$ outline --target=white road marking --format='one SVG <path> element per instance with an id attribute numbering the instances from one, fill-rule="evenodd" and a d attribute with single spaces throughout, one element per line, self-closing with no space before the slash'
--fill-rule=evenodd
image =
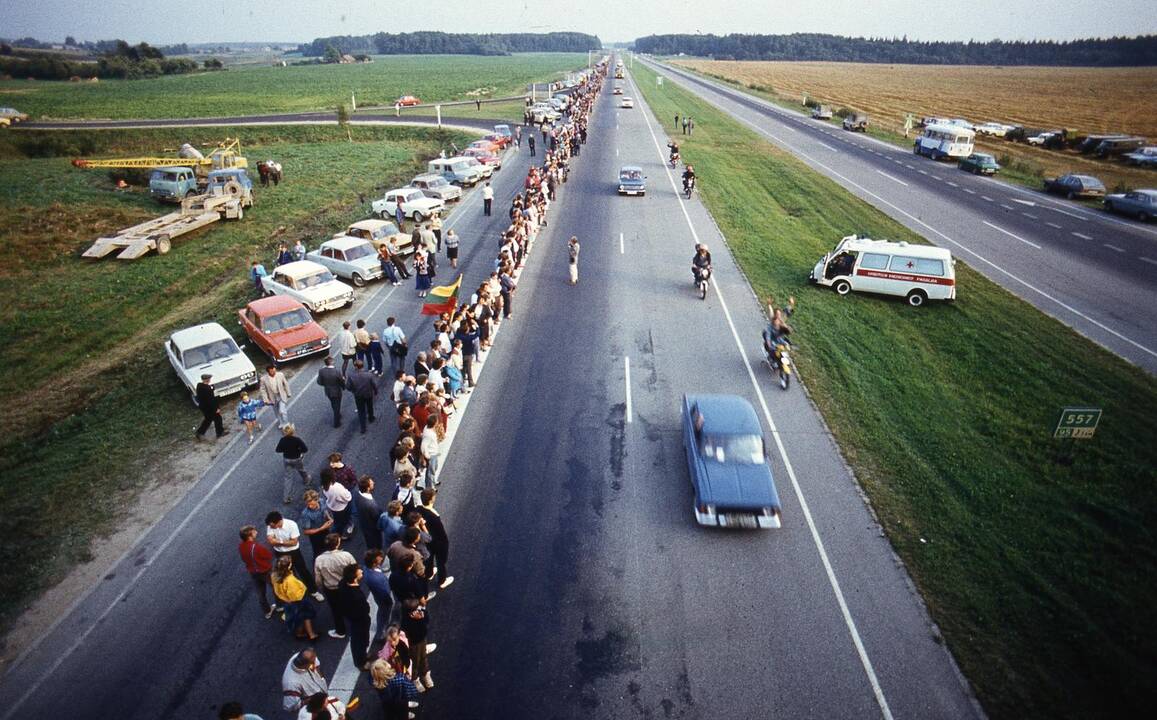
<path id="1" fill-rule="evenodd" d="M 957 188 L 960 186 L 956 183 L 952 181 L 947 181 L 947 184 L 952 187 Z"/>
<path id="2" fill-rule="evenodd" d="M 924 170 L 920 169 L 922 170 L 918 170 L 919 173 L 926 176 L 928 175 L 928 172 Z"/>
<path id="3" fill-rule="evenodd" d="M 964 192 L 969 193 L 967 194 L 975 195 L 976 193 L 975 191 L 967 188 L 964 188 Z"/>
<path id="4" fill-rule="evenodd" d="M 1041 249 L 1041 246 L 1027 240 L 1009 231 L 985 221 L 981 221 L 986 225 L 1019 241 L 1037 249 Z"/>
<path id="5" fill-rule="evenodd" d="M 985 201 L 994 202 L 993 198 L 984 195 L 981 196 Z"/>
<path id="6" fill-rule="evenodd" d="M 1139 259 L 1144 262 L 1155 265 L 1157 265 L 1157 260 L 1144 256 L 1139 256 Z"/>
<path id="7" fill-rule="evenodd" d="M 1025 212 L 1020 213 L 1026 217 L 1034 220 L 1038 219 L 1038 216 Z"/>
<path id="8" fill-rule="evenodd" d="M 1058 230 L 1063 229 L 1062 226 L 1051 222 L 1046 222 L 1045 224 L 1053 228 Z"/>
<path id="9" fill-rule="evenodd" d="M 615 153 L 617 158 L 619 155 L 619 148 L 616 148 Z"/>
<path id="10" fill-rule="evenodd" d="M 1036 203 L 1033 201 L 1025 200 L 1016 198 L 1012 198 L 1011 201 L 1014 202 L 1026 205 L 1030 207 L 1035 207 Z"/>
<path id="11" fill-rule="evenodd" d="M 1114 245 L 1107 243 L 1103 243 L 1103 246 L 1112 250 L 1116 251 L 1120 253 L 1124 253 L 1125 251 L 1124 249 Z"/>
<path id="12" fill-rule="evenodd" d="M 1010 211 L 1014 210 L 1014 208 L 1008 205 L 1002 203 L 1001 205 L 1000 203 L 1000 207 Z"/>
<path id="13" fill-rule="evenodd" d="M 633 417 L 630 375 L 630 362 L 628 356 L 624 356 L 625 388 L 625 415 L 627 423 L 633 423 Z"/>
<path id="14" fill-rule="evenodd" d="M 828 556 L 817 526 L 813 518 L 778 429 L 772 417 L 761 388 L 746 354 L 728 308 L 716 281 L 712 277 L 711 284 L 720 303 L 749 376 L 794 490 L 839 608 L 871 687 L 877 703 L 885 720 L 894 719 L 875 671 L 862 640 Z M 686 223 L 696 244 L 701 242 L 688 212 L 683 198 L 679 193 L 671 171 L 664 167 L 670 183 L 683 212 Z M 660 144 L 648 116 L 643 114 L 660 160 L 664 159 Z M 759 130 L 763 135 L 772 136 L 767 131 Z"/>
<path id="15" fill-rule="evenodd" d="M 1073 231 L 1071 234 L 1079 238 L 1086 240 L 1093 240 L 1093 238 L 1087 235 Z"/>
<path id="16" fill-rule="evenodd" d="M 905 167 L 912 170 L 916 169 L 914 165 L 906 163 L 905 162 Z"/>
<path id="17" fill-rule="evenodd" d="M 624 234 L 620 233 L 620 253 L 625 255 Z"/>
<path id="18" fill-rule="evenodd" d="M 1088 222 L 1088 219 L 1079 215 L 1075 214 L 1059 208 L 1050 206 L 1046 206 L 1050 209 L 1061 214 L 1084 221 Z"/>
<path id="19" fill-rule="evenodd" d="M 880 170 L 876 170 L 875 172 L 889 179 L 906 187 L 908 186 L 908 183 L 893 176 Z"/>
<path id="20" fill-rule="evenodd" d="M 934 174 L 930 176 L 937 181 L 943 181 L 943 178 Z"/>
<path id="21" fill-rule="evenodd" d="M 840 152 L 835 148 L 822 142 L 817 141 L 819 145 L 833 152 Z"/>

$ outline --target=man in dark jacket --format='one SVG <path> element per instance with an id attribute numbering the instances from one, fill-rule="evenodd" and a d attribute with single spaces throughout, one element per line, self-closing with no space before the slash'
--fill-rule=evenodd
<path id="1" fill-rule="evenodd" d="M 333 410 L 333 428 L 341 427 L 341 406 L 345 385 L 345 380 L 341 374 L 334 366 L 334 360 L 332 356 L 326 356 L 324 368 L 320 369 L 317 379 L 317 384 L 323 387 L 324 393 L 329 400 Z"/>
<path id="2" fill-rule="evenodd" d="M 363 572 L 360 566 L 355 563 L 346 566 L 343 572 L 342 582 L 336 593 L 338 609 L 344 617 L 349 633 L 351 654 L 354 665 L 361 670 L 369 670 L 368 651 L 370 643 L 370 608 L 364 591 L 361 586 Z"/>
<path id="3" fill-rule="evenodd" d="M 208 374 L 202 374 L 200 382 L 196 385 L 195 392 L 196 403 L 203 416 L 203 420 L 196 431 L 196 439 L 203 439 L 210 425 L 214 426 L 217 439 L 230 432 L 224 429 L 219 407 L 219 401 L 210 382 L 212 376 Z"/>
<path id="4" fill-rule="evenodd" d="M 422 505 L 415 509 L 425 521 L 426 530 L 431 539 L 427 544 L 429 550 L 434 559 L 434 565 L 441 577 L 439 588 L 444 589 L 454 582 L 454 577 L 448 574 L 447 561 L 450 542 L 444 525 L 439 514 L 434 508 L 437 492 L 437 488 L 427 488 L 421 492 Z"/>
<path id="5" fill-rule="evenodd" d="M 354 369 L 347 381 L 346 386 L 354 396 L 356 408 L 362 435 L 367 432 L 367 421 L 372 424 L 375 420 L 374 409 L 374 398 L 378 391 L 374 375 L 364 370 L 364 362 L 360 360 L 354 362 Z"/>
<path id="6" fill-rule="evenodd" d="M 357 521 L 368 549 L 381 549 L 382 538 L 378 523 L 382 511 L 373 495 L 375 484 L 373 478 L 368 475 L 363 475 L 358 482 L 358 492 L 354 493 L 353 501 L 357 507 Z"/>

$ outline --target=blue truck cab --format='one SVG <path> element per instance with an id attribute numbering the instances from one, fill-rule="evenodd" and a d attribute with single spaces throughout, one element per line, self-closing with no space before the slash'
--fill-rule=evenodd
<path id="1" fill-rule="evenodd" d="M 253 184 L 245 169 L 241 168 L 227 168 L 211 171 L 208 176 L 208 182 L 207 193 L 214 194 L 236 195 L 241 202 L 242 207 L 252 207 L 252 192 Z"/>
<path id="2" fill-rule="evenodd" d="M 198 194 L 198 185 L 196 176 L 192 168 L 186 167 L 169 167 L 154 170 L 150 176 L 149 183 L 150 196 L 161 202 L 170 202 L 179 203 L 183 198 Z"/>

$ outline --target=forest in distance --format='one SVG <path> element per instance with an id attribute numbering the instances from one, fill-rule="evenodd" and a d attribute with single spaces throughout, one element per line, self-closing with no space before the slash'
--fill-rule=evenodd
<path id="1" fill-rule="evenodd" d="M 491 34 L 471 34 L 424 31 L 393 34 L 382 32 L 369 35 L 321 37 L 299 46 L 297 52 L 306 57 L 323 57 L 331 46 L 344 54 L 374 54 L 378 55 L 421 54 L 507 55 L 514 53 L 547 52 L 583 52 L 600 49 L 602 44 L 597 36 L 574 32 Z"/>
<path id="2" fill-rule="evenodd" d="M 1067 41 L 923 41 L 900 38 L 855 38 L 824 34 L 798 33 L 785 35 L 735 34 L 723 36 L 679 34 L 655 35 L 639 38 L 634 43 L 634 51 L 654 55 L 684 55 L 726 60 L 821 61 L 903 64 L 1118 67 L 1157 66 L 1157 35 L 1083 39 Z"/>

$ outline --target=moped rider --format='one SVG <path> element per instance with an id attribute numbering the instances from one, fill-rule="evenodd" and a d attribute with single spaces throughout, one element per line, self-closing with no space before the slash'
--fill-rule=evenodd
<path id="1" fill-rule="evenodd" d="M 695 186 L 696 176 L 693 166 L 688 164 L 682 176 L 684 192 Z"/>
<path id="2" fill-rule="evenodd" d="M 791 296 L 786 307 L 776 308 L 774 298 L 768 297 L 768 310 L 770 318 L 770 323 L 763 333 L 763 345 L 768 357 L 775 361 L 775 346 L 780 343 L 791 345 L 788 335 L 793 331 L 787 320 L 794 313 L 795 305 L 795 298 Z"/>
<path id="3" fill-rule="evenodd" d="M 697 283 L 702 279 L 709 279 L 712 268 L 712 261 L 710 252 L 705 244 L 697 244 L 696 251 L 692 259 L 692 271 L 695 282 Z"/>

